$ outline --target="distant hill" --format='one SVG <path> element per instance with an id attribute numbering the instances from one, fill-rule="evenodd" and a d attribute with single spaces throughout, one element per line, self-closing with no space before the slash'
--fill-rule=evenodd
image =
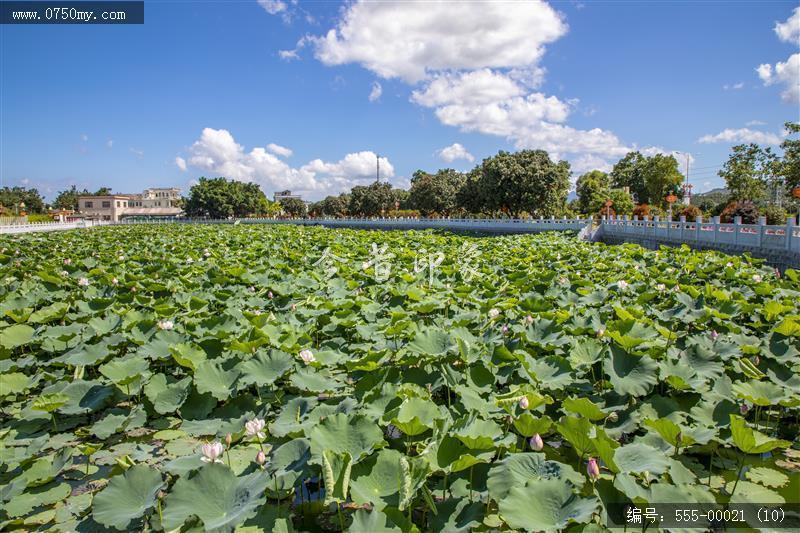
<path id="1" fill-rule="evenodd" d="M 692 195 L 692 203 L 704 210 L 708 210 L 721 203 L 727 200 L 729 196 L 729 191 L 725 188 L 716 188 L 706 192 Z"/>

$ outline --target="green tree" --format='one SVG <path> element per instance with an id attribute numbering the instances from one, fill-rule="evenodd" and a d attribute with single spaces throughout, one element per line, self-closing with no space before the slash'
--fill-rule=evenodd
<path id="1" fill-rule="evenodd" d="M 770 184 L 775 185 L 775 176 L 780 172 L 778 158 L 769 148 L 763 148 L 755 143 L 735 145 L 728 159 L 717 174 L 725 180 L 731 199 L 737 201 L 750 200 L 756 202 L 767 197 Z"/>
<path id="2" fill-rule="evenodd" d="M 408 201 L 408 207 L 419 211 L 424 216 L 435 214 L 446 216 L 450 215 L 458 208 L 457 195 L 466 182 L 464 174 L 452 169 L 442 169 L 433 174 L 419 170 L 415 172 L 412 178 Z"/>
<path id="3" fill-rule="evenodd" d="M 283 198 L 278 201 L 284 213 L 294 217 L 301 217 L 306 215 L 307 211 L 307 206 L 305 202 L 298 198 Z"/>
<path id="4" fill-rule="evenodd" d="M 576 183 L 576 193 L 578 197 L 576 207 L 579 213 L 587 214 L 592 212 L 591 204 L 595 195 L 609 190 L 610 180 L 608 173 L 597 170 L 593 170 L 580 176 Z"/>
<path id="5" fill-rule="evenodd" d="M 657 154 L 646 159 L 644 165 L 644 173 L 645 185 L 647 190 L 649 203 L 666 208 L 667 204 L 665 199 L 668 194 L 672 192 L 681 197 L 680 186 L 684 178 L 678 168 L 678 162 L 673 155 Z"/>
<path id="6" fill-rule="evenodd" d="M 647 158 L 637 151 L 634 151 L 627 154 L 614 165 L 610 174 L 611 187 L 617 188 L 621 189 L 627 187 L 637 203 L 650 203 L 649 191 L 646 183 L 645 174 L 645 169 Z"/>
<path id="7" fill-rule="evenodd" d="M 274 206 L 266 197 L 257 184 L 253 183 L 246 183 L 221 177 L 212 179 L 201 177 L 198 183 L 191 187 L 185 206 L 185 211 L 188 216 L 195 217 L 222 218 L 255 216 L 270 214 L 274 211 Z"/>
<path id="8" fill-rule="evenodd" d="M 485 210 L 492 212 L 506 212 L 516 217 L 525 211 L 532 216 L 555 216 L 564 212 L 569 188 L 570 165 L 565 161 L 553 162 L 545 150 L 524 150 L 514 153 L 501 151 L 495 156 L 483 160 L 479 168 L 477 190 Z"/>
<path id="9" fill-rule="evenodd" d="M 632 197 L 630 193 L 623 189 L 607 189 L 594 192 L 589 203 L 588 213 L 595 214 L 605 215 L 606 211 L 605 204 L 607 200 L 612 200 L 611 214 L 622 215 L 630 215 L 635 205 Z"/>
<path id="10" fill-rule="evenodd" d="M 351 190 L 348 210 L 352 215 L 359 216 L 378 216 L 396 208 L 396 204 L 403 204 L 403 192 L 398 189 L 394 189 L 389 183 L 383 182 L 375 182 L 367 186 L 356 186 Z"/>
<path id="11" fill-rule="evenodd" d="M 340 217 L 347 216 L 350 199 L 350 194 L 341 194 L 337 196 L 331 195 L 320 201 L 313 204 L 310 210 L 312 212 L 317 216 L 327 216 Z"/>
<path id="12" fill-rule="evenodd" d="M 0 205 L 4 206 L 9 214 L 15 214 L 19 211 L 24 211 L 28 213 L 40 214 L 45 211 L 44 205 L 44 201 L 37 189 L 33 188 L 16 187 L 5 187 L 0 190 Z M 19 206 L 22 203 L 24 207 Z"/>
<path id="13" fill-rule="evenodd" d="M 785 139 L 781 144 L 781 148 L 784 152 L 782 161 L 780 165 L 780 172 L 788 192 L 791 193 L 791 188 L 800 187 L 800 138 L 789 138 L 800 134 L 800 122 L 785 122 L 785 128 L 789 135 Z"/>

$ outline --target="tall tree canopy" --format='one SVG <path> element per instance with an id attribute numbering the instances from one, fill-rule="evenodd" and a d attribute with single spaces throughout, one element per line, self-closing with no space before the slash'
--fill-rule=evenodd
<path id="1" fill-rule="evenodd" d="M 298 198 L 281 198 L 279 202 L 281 209 L 287 214 L 294 217 L 301 217 L 307 214 L 307 206 L 305 202 Z"/>
<path id="2" fill-rule="evenodd" d="M 42 197 L 39 193 L 37 189 L 20 187 L 5 187 L 0 190 L 0 205 L 4 206 L 9 213 L 14 214 L 19 210 L 23 210 L 28 213 L 34 213 L 36 214 L 43 213 L 45 205 Z M 24 203 L 25 208 L 20 208 L 20 203 Z"/>
<path id="3" fill-rule="evenodd" d="M 411 187 L 409 192 L 408 207 L 419 211 L 424 216 L 435 214 L 447 216 L 451 214 L 458 208 L 457 195 L 466 182 L 466 177 L 460 172 L 449 168 L 439 170 L 434 175 L 420 170 L 415 172 L 411 180 Z"/>
<path id="4" fill-rule="evenodd" d="M 570 165 L 565 161 L 553 162 L 545 150 L 525 150 L 514 153 L 501 151 L 495 156 L 483 160 L 478 169 L 477 184 L 470 184 L 480 196 L 484 211 L 495 212 L 501 211 L 510 213 L 513 217 L 525 212 L 533 216 L 556 216 L 564 212 L 569 188 Z"/>
<path id="5" fill-rule="evenodd" d="M 337 196 L 328 195 L 325 199 L 313 204 L 310 209 L 315 216 L 329 216 L 340 217 L 347 216 L 350 199 L 350 194 L 341 194 Z"/>
<path id="6" fill-rule="evenodd" d="M 780 146 L 784 152 L 783 159 L 780 168 L 780 172 L 788 191 L 795 187 L 800 187 L 800 138 L 797 137 L 800 132 L 800 123 L 796 122 L 786 122 L 785 128 L 789 135 L 785 139 Z"/>
<path id="7" fill-rule="evenodd" d="M 210 179 L 202 176 L 198 183 L 191 187 L 185 207 L 186 215 L 194 217 L 224 218 L 271 214 L 275 212 L 276 205 L 268 200 L 257 184 L 253 183 L 246 183 L 221 177 Z"/>
<path id="8" fill-rule="evenodd" d="M 684 178 L 678 167 L 678 162 L 673 155 L 656 154 L 650 157 L 645 156 L 636 150 L 629 153 L 615 164 L 610 174 L 611 186 L 615 188 L 620 188 L 628 187 L 636 202 L 665 206 L 666 204 L 665 198 L 671 191 L 680 195 L 679 188 Z"/>
<path id="9" fill-rule="evenodd" d="M 383 182 L 375 182 L 367 186 L 355 186 L 351 191 L 348 209 L 350 214 L 358 216 L 378 216 L 394 209 L 397 204 L 402 203 L 405 198 L 406 192 L 399 189 L 394 189 L 389 183 Z"/>
<path id="10" fill-rule="evenodd" d="M 591 207 L 594 196 L 601 194 L 609 189 L 610 179 L 607 173 L 597 170 L 593 170 L 580 176 L 576 183 L 576 193 L 578 197 L 577 206 L 580 213 L 587 214 L 594 211 Z"/>
<path id="11" fill-rule="evenodd" d="M 767 197 L 770 184 L 774 183 L 775 178 L 780 172 L 779 160 L 769 147 L 763 148 L 755 143 L 735 145 L 728 159 L 718 174 L 725 180 L 731 199 L 739 201 L 748 200 L 756 202 Z"/>

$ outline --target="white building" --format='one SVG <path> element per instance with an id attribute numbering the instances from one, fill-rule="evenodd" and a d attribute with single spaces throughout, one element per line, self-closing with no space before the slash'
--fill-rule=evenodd
<path id="1" fill-rule="evenodd" d="M 180 206 L 180 188 L 150 188 L 140 193 L 97 196 L 79 196 L 78 201 L 78 210 L 80 214 L 88 218 L 107 221 L 119 221 L 125 218 L 173 218 L 181 215 L 183 211 Z"/>

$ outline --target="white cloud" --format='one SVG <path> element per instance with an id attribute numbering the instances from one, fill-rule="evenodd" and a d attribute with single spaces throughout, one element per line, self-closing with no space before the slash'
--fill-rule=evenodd
<path id="1" fill-rule="evenodd" d="M 723 85 L 723 90 L 740 90 L 744 87 L 744 83 L 742 82 L 736 82 L 738 83 L 731 84 L 727 84 Z"/>
<path id="2" fill-rule="evenodd" d="M 222 129 L 205 128 L 200 137 L 189 149 L 188 164 L 213 176 L 223 176 L 241 181 L 258 183 L 267 194 L 277 190 L 290 189 L 305 195 L 310 199 L 320 198 L 328 194 L 338 194 L 375 177 L 377 155 L 369 150 L 348 154 L 336 162 L 327 162 L 317 158 L 298 168 L 293 167 L 263 147 L 257 147 L 247 152 L 244 147 L 237 143 L 229 131 Z M 387 158 L 381 157 L 381 178 L 395 178 L 395 168 Z"/>
<path id="3" fill-rule="evenodd" d="M 752 121 L 748 121 L 745 125 L 749 127 L 754 126 L 761 126 L 766 125 L 766 122 L 765 122 L 758 120 L 750 120 Z"/>
<path id="4" fill-rule="evenodd" d="M 139 159 L 143 158 L 144 154 L 144 152 L 145 151 L 131 147 L 129 149 L 132 154 L 133 154 Z"/>
<path id="5" fill-rule="evenodd" d="M 113 139 L 109 139 L 106 144 L 106 145 L 108 148 L 112 148 L 113 146 L 114 141 Z"/>
<path id="6" fill-rule="evenodd" d="M 381 96 L 383 91 L 381 84 L 378 82 L 373 82 L 370 93 L 368 98 L 370 102 L 374 102 L 378 100 Z"/>
<path id="7" fill-rule="evenodd" d="M 786 42 L 800 44 L 800 7 L 795 7 L 792 15 L 784 22 L 775 24 L 774 30 L 780 40 Z"/>
<path id="8" fill-rule="evenodd" d="M 292 150 L 286 147 L 284 147 L 274 143 L 270 143 L 266 146 L 268 151 L 279 156 L 288 158 L 293 154 Z"/>
<path id="9" fill-rule="evenodd" d="M 329 30 L 325 36 L 311 37 L 317 58 L 327 65 L 358 63 L 384 78 L 398 77 L 412 83 L 425 79 L 429 72 L 453 69 L 467 69 L 529 67 L 536 64 L 544 52 L 544 46 L 565 34 L 568 28 L 560 14 L 541 0 L 529 0 L 517 2 L 454 2 L 446 1 L 426 2 L 423 10 L 415 2 L 355 2 L 346 7 L 336 28 Z"/>
<path id="10" fill-rule="evenodd" d="M 440 158 L 444 161 L 449 163 L 459 159 L 463 159 L 469 162 L 473 162 L 475 160 L 474 156 L 467 151 L 464 146 L 459 143 L 452 143 L 454 144 L 441 149 L 437 152 Z"/>
<path id="11" fill-rule="evenodd" d="M 288 61 L 294 60 L 298 60 L 299 58 L 297 49 L 293 49 L 291 50 L 279 50 L 278 54 L 281 59 Z"/>
<path id="12" fill-rule="evenodd" d="M 728 128 L 717 134 L 708 134 L 699 138 L 697 142 L 706 144 L 715 143 L 750 143 L 778 145 L 782 142 L 781 136 L 771 133 L 754 130 L 748 128 L 732 129 Z"/>
<path id="13" fill-rule="evenodd" d="M 444 106 L 452 104 L 463 105 L 477 105 L 488 104 L 509 99 L 523 95 L 524 91 L 515 81 L 508 76 L 491 70 L 487 68 L 458 74 L 444 74 L 435 76 L 422 90 L 416 90 L 412 92 L 411 100 L 416 103 L 428 107 Z"/>
<path id="14" fill-rule="evenodd" d="M 275 15 L 286 11 L 287 5 L 283 1 L 279 0 L 258 0 L 258 4 L 268 13 L 272 15 Z"/>
<path id="15" fill-rule="evenodd" d="M 780 84 L 785 85 L 785 89 L 782 91 L 781 96 L 784 101 L 788 103 L 800 103 L 800 53 L 795 53 L 785 62 L 777 62 L 774 67 L 769 64 L 761 64 L 756 70 L 758 74 L 765 86 L 776 84 Z"/>
<path id="16" fill-rule="evenodd" d="M 573 172 L 573 176 L 575 179 L 582 174 L 594 170 L 598 170 L 609 173 L 613 166 L 613 164 L 605 159 L 604 158 L 592 155 L 582 155 L 571 161 L 571 169 Z"/>
<path id="17" fill-rule="evenodd" d="M 187 169 L 187 165 L 185 159 L 179 156 L 175 158 L 175 163 L 182 172 L 185 172 Z"/>

